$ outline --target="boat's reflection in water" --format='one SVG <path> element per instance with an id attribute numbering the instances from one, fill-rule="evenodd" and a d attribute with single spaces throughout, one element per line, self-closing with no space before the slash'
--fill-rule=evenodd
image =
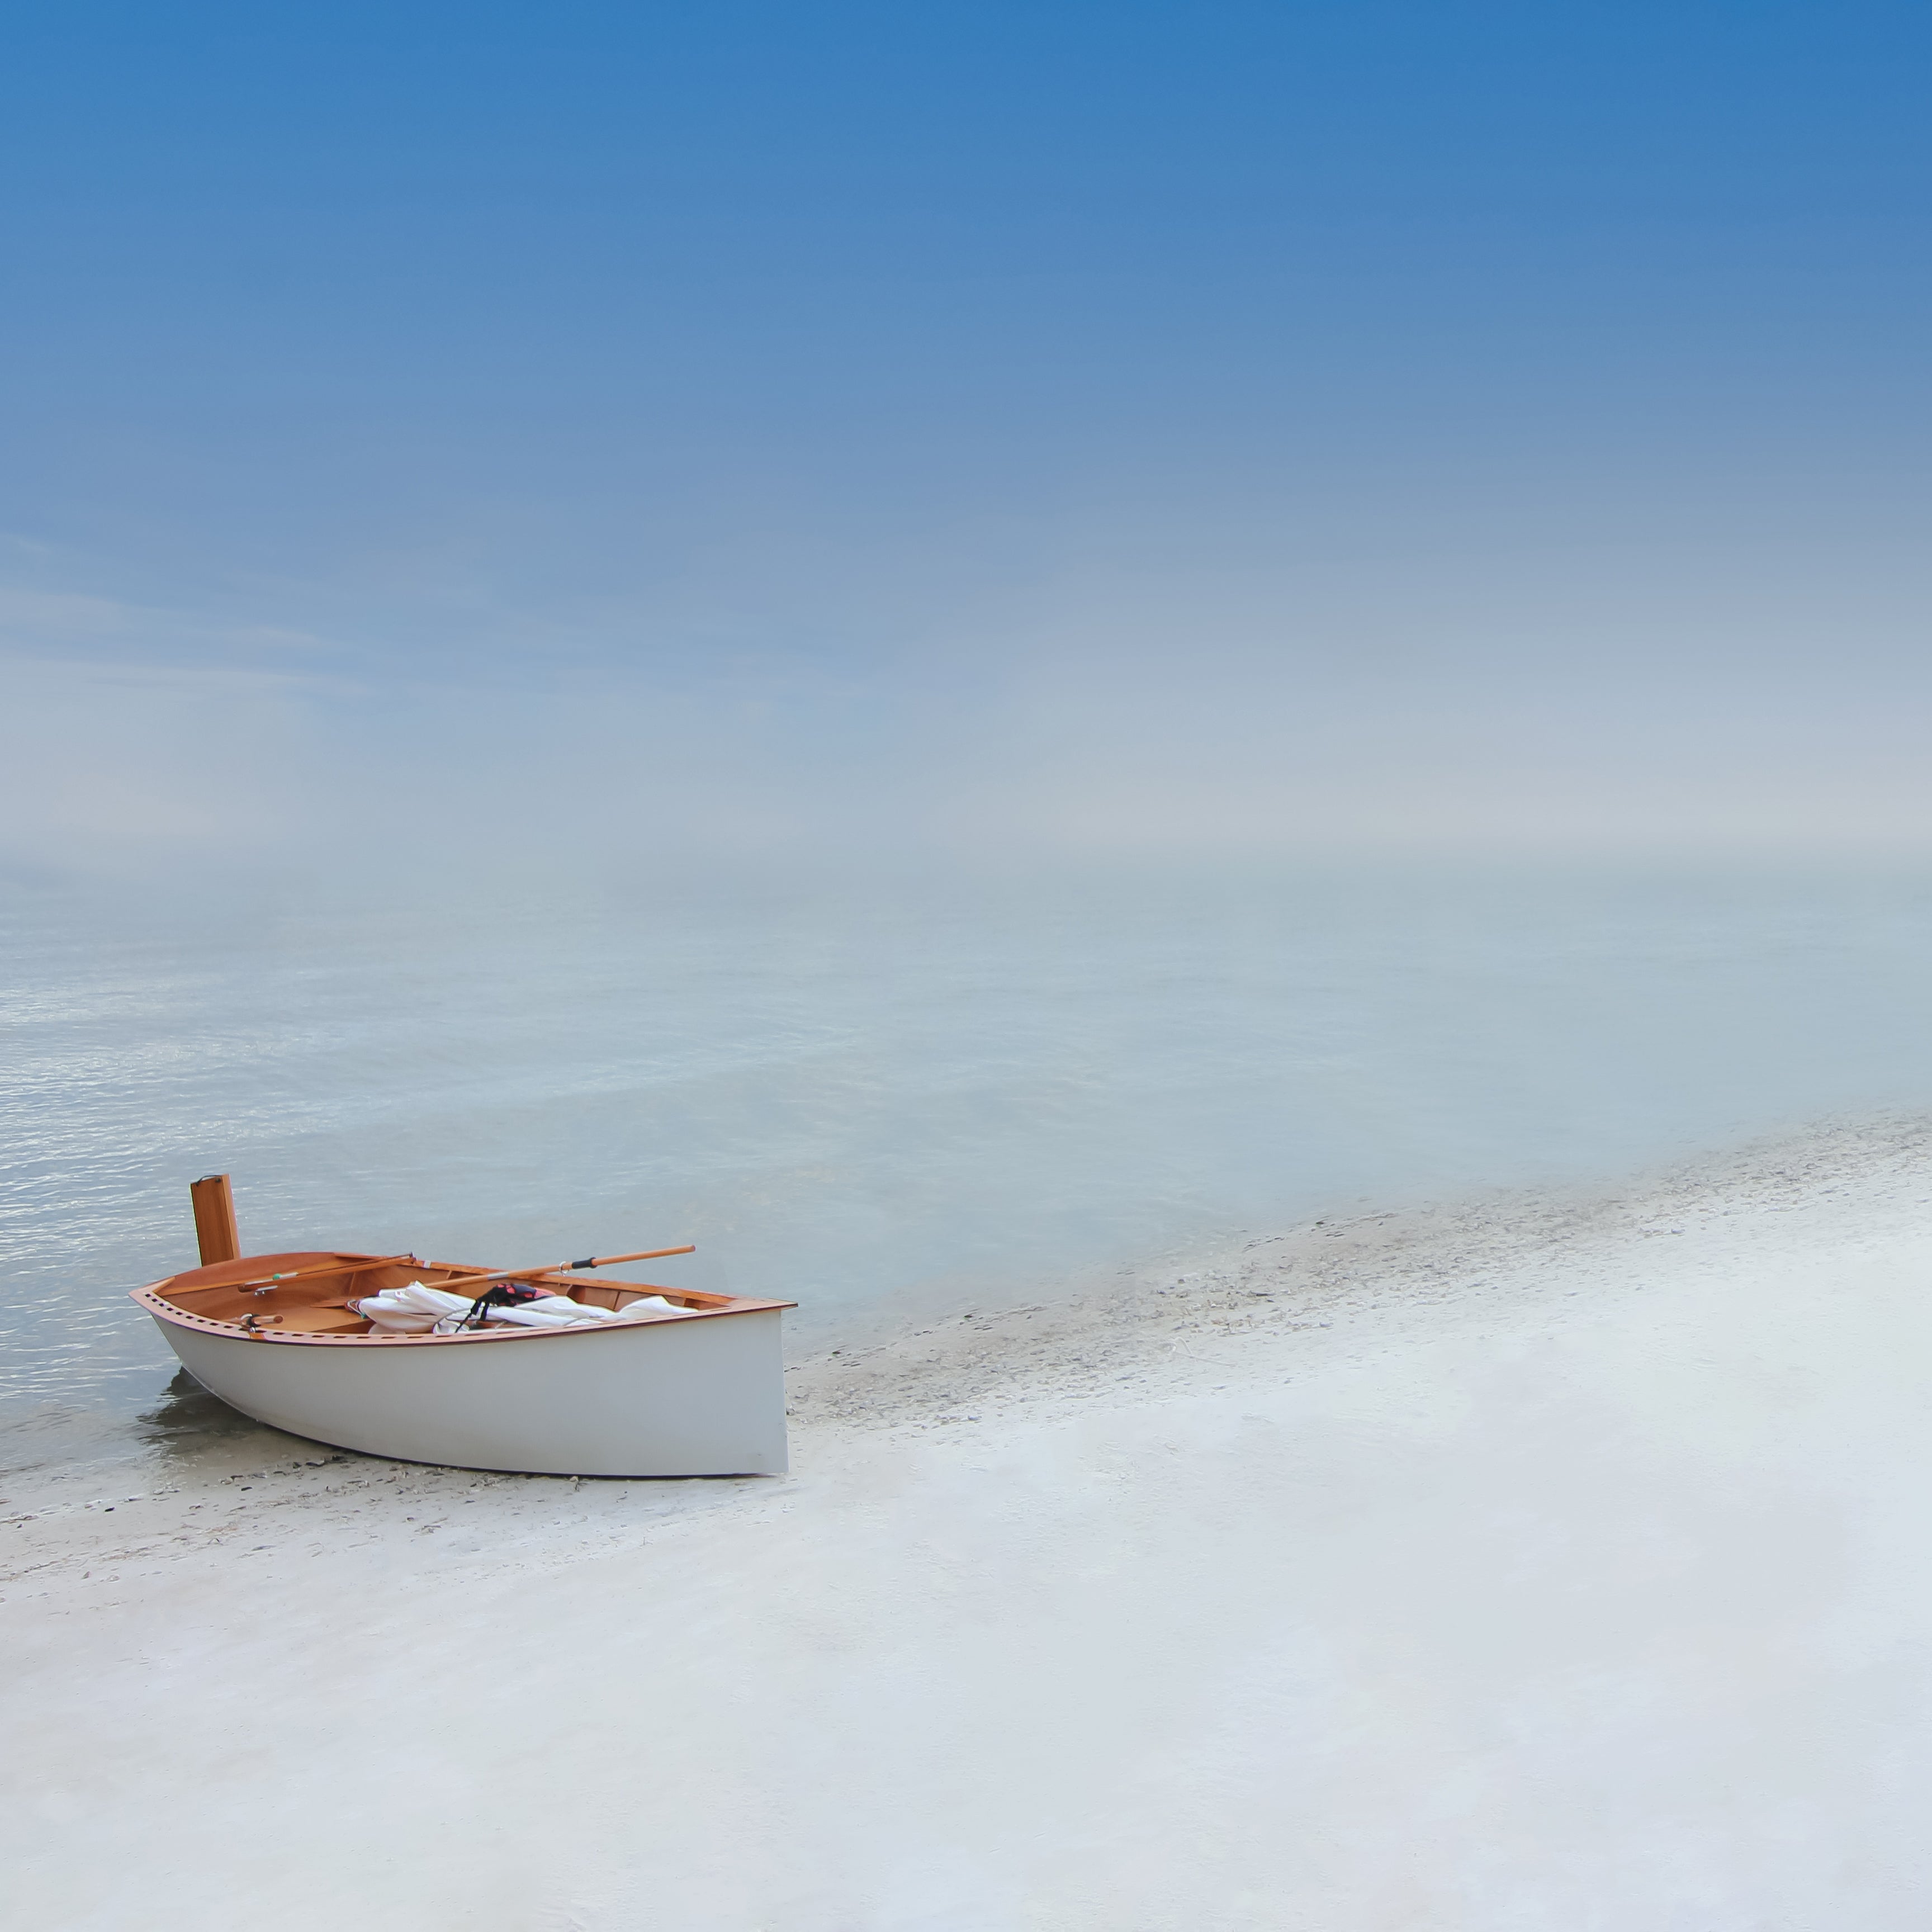
<path id="1" fill-rule="evenodd" d="M 136 1428 L 143 1446 L 166 1460 L 191 1460 L 209 1449 L 242 1448 L 252 1439 L 265 1454 L 302 1446 L 302 1440 L 248 1418 L 207 1390 L 184 1369 L 178 1370 L 153 1406 L 136 1417 Z"/>

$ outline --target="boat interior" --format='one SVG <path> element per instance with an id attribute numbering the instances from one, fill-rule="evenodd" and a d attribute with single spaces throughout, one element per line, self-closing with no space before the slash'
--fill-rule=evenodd
<path id="1" fill-rule="evenodd" d="M 256 1334 L 350 1337 L 372 1334 L 373 1324 L 350 1306 L 351 1302 L 415 1282 L 475 1295 L 500 1281 L 523 1285 L 591 1306 L 617 1310 L 644 1296 L 661 1296 L 679 1310 L 698 1312 L 742 1306 L 731 1297 L 626 1281 L 596 1280 L 566 1271 L 493 1274 L 462 1264 L 327 1251 L 299 1251 L 236 1258 L 180 1274 L 154 1284 L 148 1293 L 172 1309 L 204 1322 Z M 382 1340 L 407 1342 L 428 1337 L 391 1334 Z"/>

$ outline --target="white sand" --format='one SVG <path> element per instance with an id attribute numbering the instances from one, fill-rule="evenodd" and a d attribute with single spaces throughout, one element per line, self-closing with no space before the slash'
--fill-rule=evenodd
<path id="1" fill-rule="evenodd" d="M 1596 1204 L 1510 1203 L 1310 1229 L 1133 1278 L 1075 1308 L 964 1321 L 795 1374 L 794 1475 L 783 1481 L 650 1484 L 478 1477 L 350 1459 L 228 1469 L 211 1453 L 136 1501 L 55 1487 L 13 1502 L 5 1600 L 4 1882 L 21 1926 L 823 1932 L 1417 1928 L 1917 1928 L 1932 1920 L 1932 1136 L 1897 1124 L 1813 1137 Z"/>

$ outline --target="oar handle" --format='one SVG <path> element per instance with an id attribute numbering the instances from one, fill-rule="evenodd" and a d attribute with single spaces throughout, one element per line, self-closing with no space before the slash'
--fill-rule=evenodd
<path id="1" fill-rule="evenodd" d="M 694 1252 L 694 1244 L 681 1246 L 622 1255 L 589 1258 L 581 1262 L 541 1264 L 535 1268 L 467 1270 L 428 1285 L 452 1292 L 475 1281 L 541 1280 L 561 1272 L 598 1268 L 623 1262 L 658 1258 Z"/>
<path id="2" fill-rule="evenodd" d="M 695 1244 L 659 1250 L 588 1258 L 566 1264 L 565 1268 L 572 1271 L 581 1271 L 625 1262 L 669 1257 L 695 1252 Z"/>

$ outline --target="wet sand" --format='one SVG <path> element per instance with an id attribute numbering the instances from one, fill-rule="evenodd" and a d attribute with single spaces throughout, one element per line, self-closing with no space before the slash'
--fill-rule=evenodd
<path id="1" fill-rule="evenodd" d="M 4 1859 L 19 1923 L 80 1928 L 782 1928 L 782 1932 L 1179 1928 L 1916 1927 L 1931 1896 L 1922 1820 L 1932 1794 L 1932 1546 L 1924 1496 L 1932 1436 L 1932 1130 L 1898 1121 L 1793 1138 L 1600 1197 L 1521 1198 L 1314 1224 L 1150 1263 L 1064 1304 L 967 1316 L 793 1372 L 793 1475 L 735 1482 L 571 1482 L 393 1466 L 250 1430 L 158 1460 L 10 1482 L 5 1510 Z"/>

